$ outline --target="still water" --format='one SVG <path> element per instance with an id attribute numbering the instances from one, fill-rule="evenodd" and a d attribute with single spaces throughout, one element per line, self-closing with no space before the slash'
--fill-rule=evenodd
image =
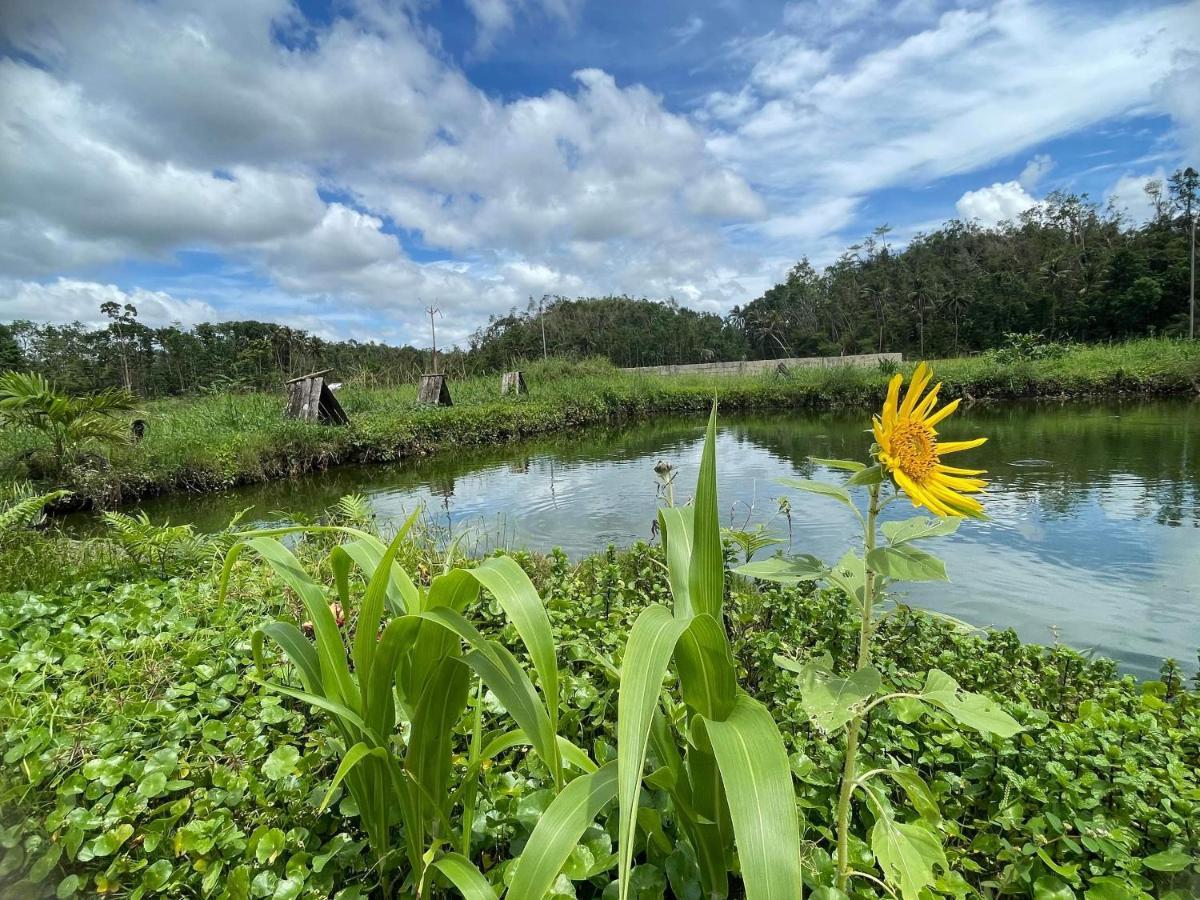
<path id="1" fill-rule="evenodd" d="M 965 455 L 963 465 L 989 469 L 988 523 L 969 522 L 936 548 L 947 560 L 952 583 L 911 586 L 905 600 L 983 626 L 1014 627 L 1027 641 L 1059 641 L 1120 660 L 1126 670 L 1143 676 L 1155 673 L 1162 657 L 1173 656 L 1194 672 L 1200 636 L 1200 403 L 1163 401 L 1079 406 L 1058 404 L 977 406 L 944 423 L 946 440 L 988 435 L 990 443 Z M 154 520 L 193 521 L 203 528 L 220 528 L 237 509 L 253 505 L 250 519 L 279 519 L 278 511 L 314 515 L 348 492 L 365 493 L 382 524 L 394 523 L 423 503 L 429 519 L 479 550 L 497 546 L 561 548 L 573 557 L 651 537 L 659 486 L 653 468 L 660 459 L 676 467 L 676 503 L 690 499 L 701 453 L 704 422 L 698 418 L 660 419 L 475 452 L 451 452 L 401 465 L 341 468 L 320 475 L 212 496 L 161 498 L 144 506 Z M 723 415 L 718 443 L 719 500 L 723 525 L 765 524 L 789 542 L 792 549 L 833 561 L 848 547 L 856 527 L 851 513 L 832 500 L 788 491 L 774 479 L 790 475 L 838 480 L 840 475 L 809 463 L 809 456 L 862 458 L 869 443 L 862 415 L 798 414 Z M 916 514 L 906 501 L 889 507 L 887 517 L 902 518 Z M 791 522 L 779 512 L 778 497 L 791 498 Z"/>

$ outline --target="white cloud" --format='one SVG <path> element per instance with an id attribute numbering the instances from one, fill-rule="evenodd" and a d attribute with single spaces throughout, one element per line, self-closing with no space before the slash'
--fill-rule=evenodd
<path id="1" fill-rule="evenodd" d="M 1156 170 L 1145 174 L 1126 174 L 1119 178 L 1108 191 L 1106 199 L 1132 223 L 1136 225 L 1142 224 L 1151 218 L 1154 211 L 1152 202 L 1145 189 L 1149 182 L 1158 181 L 1161 190 L 1166 191 L 1166 174 L 1161 167 Z"/>
<path id="2" fill-rule="evenodd" d="M 7 0 L 1 37 L 16 53 L 0 61 L 0 276 L 33 284 L 69 274 L 88 284 L 102 265 L 196 249 L 215 251 L 244 282 L 201 297 L 219 313 L 312 321 L 326 333 L 422 335 L 421 298 L 438 300 L 447 314 L 447 334 L 464 335 L 488 316 L 539 292 L 673 295 L 700 308 L 727 309 L 773 283 L 800 254 L 830 260 L 877 189 L 917 186 L 1028 154 L 1047 139 L 1129 113 L 1164 112 L 1176 117 L 1180 142 L 1199 143 L 1200 112 L 1186 76 L 1200 32 L 1195 6 L 1169 5 L 1099 16 L 1022 0 L 997 0 L 939 13 L 942 0 L 793 4 L 772 32 L 730 42 L 726 63 L 742 72 L 682 113 L 651 90 L 590 67 L 563 89 L 501 99 L 476 88 L 421 19 L 421 3 L 346 2 L 329 25 L 310 24 L 290 0 L 218 0 L 198 6 L 179 0 L 45 4 L 42 0 Z M 580 0 L 469 0 L 482 50 L 533 16 L 572 28 Z M 1050 162 L 1036 155 L 1017 181 L 967 193 L 960 201 L 976 215 L 1004 215 L 1032 198 Z M 700 43 L 712 29 L 692 15 L 669 38 Z M 405 246 L 448 254 L 447 261 L 417 262 Z"/>
<path id="3" fill-rule="evenodd" d="M 476 52 L 485 52 L 491 49 L 502 35 L 512 29 L 519 15 L 540 14 L 565 24 L 573 23 L 583 0 L 466 0 L 466 5 L 475 17 L 477 26 Z"/>
<path id="4" fill-rule="evenodd" d="M 755 81 L 753 73 L 787 72 L 787 61 L 804 43 L 807 32 L 733 44 L 734 59 L 753 56 L 749 87 L 740 92 L 718 91 L 708 97 L 702 112 L 715 131 L 707 145 L 738 172 L 753 173 L 754 184 L 771 209 L 762 234 L 782 231 L 776 220 L 837 200 L 844 205 L 884 188 L 920 186 L 1007 160 L 1055 137 L 1131 113 L 1170 112 L 1195 122 L 1200 115 L 1191 111 L 1196 95 L 1179 76 L 1186 49 L 1200 41 L 1200 20 L 1194 2 L 1134 9 L 1101 16 L 1081 14 L 1079 7 L 1052 8 L 1027 0 L 1005 0 L 950 10 L 896 41 L 877 37 L 869 50 L 844 38 L 811 48 L 833 53 L 824 74 L 798 74 L 786 91 Z M 1007 211 L 1020 196 L 1014 191 L 1003 191 Z M 909 10 L 918 20 L 928 9 Z"/>
<path id="5" fill-rule="evenodd" d="M 1023 188 L 1029 191 L 1035 190 L 1041 181 L 1054 167 L 1055 163 L 1050 154 L 1037 154 L 1028 161 L 1019 176 L 1018 181 Z"/>
<path id="6" fill-rule="evenodd" d="M 252 0 L 185 12 L 174 4 L 113 3 L 46 9 L 28 1 L 11 21 L 9 39 L 45 64 L 0 61 L 0 164 L 0 236 L 13 238 L 0 249 L 0 273 L 42 277 L 101 262 L 168 254 L 180 249 L 213 249 L 267 275 L 275 286 L 300 298 L 362 304 L 404 323 L 419 294 L 442 293 L 446 307 L 476 319 L 544 284 L 565 291 L 621 290 L 666 296 L 686 286 L 717 306 L 742 298 L 725 295 L 728 247 L 718 227 L 763 216 L 763 201 L 742 176 L 715 161 L 701 130 L 644 87 L 618 85 L 610 74 L 592 68 L 575 73 L 575 88 L 502 102 L 483 95 L 446 61 L 407 15 L 370 8 L 303 36 L 303 48 L 285 49 L 272 41 L 272 32 L 300 29 L 298 15 L 284 0 Z M 455 265 L 414 263 L 388 229 L 388 221 L 459 257 Z M 518 9 L 569 21 L 578 4 L 546 1 Z M 353 203 L 323 201 L 318 186 Z"/>
<path id="7" fill-rule="evenodd" d="M 700 34 L 705 26 L 705 21 L 699 15 L 692 15 L 681 25 L 675 28 L 671 29 L 671 35 L 676 39 L 677 45 L 682 45 L 688 43 Z"/>
<path id="8" fill-rule="evenodd" d="M 188 326 L 215 319 L 216 311 L 208 303 L 198 300 L 177 298 L 165 292 L 140 290 L 125 291 L 115 285 L 61 278 L 49 283 L 26 281 L 0 280 L 0 321 L 25 319 L 62 324 L 80 322 L 90 326 L 102 326 L 108 321 L 100 312 L 100 305 L 106 302 L 134 305 L 138 311 L 138 321 L 149 326 L 163 326 L 176 322 Z"/>
<path id="9" fill-rule="evenodd" d="M 1037 205 L 1038 201 L 1026 192 L 1022 184 L 1016 181 L 995 183 L 989 187 L 965 192 L 955 204 L 960 217 L 966 220 L 974 220 L 988 228 L 1004 221 L 1016 221 L 1021 213 Z"/>

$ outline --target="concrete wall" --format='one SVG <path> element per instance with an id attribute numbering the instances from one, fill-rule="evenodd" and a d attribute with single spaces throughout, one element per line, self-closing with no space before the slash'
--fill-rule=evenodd
<path id="1" fill-rule="evenodd" d="M 787 358 L 780 359 L 637 367 L 624 369 L 623 371 L 641 374 L 676 375 L 692 374 L 711 375 L 746 375 L 776 372 L 781 366 L 786 369 L 809 367 L 829 367 L 850 365 L 859 366 L 874 366 L 885 360 L 900 363 L 903 358 L 901 353 L 883 353 L 825 357 Z"/>

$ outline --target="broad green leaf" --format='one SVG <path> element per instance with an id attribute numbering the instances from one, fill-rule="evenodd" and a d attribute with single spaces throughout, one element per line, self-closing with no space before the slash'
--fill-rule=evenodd
<path id="1" fill-rule="evenodd" d="M 693 544 L 688 576 L 691 611 L 697 614 L 706 613 L 718 622 L 723 622 L 722 607 L 724 596 L 724 559 L 718 515 L 715 450 L 717 407 L 714 401 L 708 424 L 695 495 L 693 523 Z"/>
<path id="2" fill-rule="evenodd" d="M 915 769 L 905 767 L 887 770 L 883 773 L 897 782 L 905 792 L 912 806 L 925 820 L 933 825 L 941 823 L 941 814 L 935 796 L 927 783 Z"/>
<path id="3" fill-rule="evenodd" d="M 541 815 L 518 860 L 508 896 L 530 900 L 540 900 L 549 892 L 571 853 L 602 808 L 616 797 L 618 765 L 614 760 L 590 774 L 577 777 L 559 793 Z"/>
<path id="4" fill-rule="evenodd" d="M 865 464 L 861 462 L 852 460 L 811 457 L 807 458 L 815 464 L 837 469 L 854 472 L 860 471 L 866 468 Z"/>
<path id="5" fill-rule="evenodd" d="M 1023 730 L 1019 724 L 993 701 L 981 695 L 960 690 L 958 684 L 952 677 L 937 669 L 932 669 L 927 674 L 925 686 L 919 694 L 919 698 L 938 707 L 951 715 L 958 723 L 984 733 L 990 733 L 1007 739 Z"/>
<path id="6" fill-rule="evenodd" d="M 466 900 L 496 900 L 497 895 L 493 887 L 469 859 L 457 853 L 446 853 L 433 862 L 433 866 L 441 872 L 458 890 Z"/>
<path id="7" fill-rule="evenodd" d="M 134 827 L 127 822 L 108 830 L 94 841 L 92 845 L 93 856 L 100 857 L 110 856 L 128 840 L 134 832 Z"/>
<path id="8" fill-rule="evenodd" d="M 1035 881 L 1033 887 L 1033 900 L 1075 900 L 1075 893 L 1068 884 L 1052 876 L 1042 876 Z"/>
<path id="9" fill-rule="evenodd" d="M 524 570 L 511 557 L 495 557 L 487 560 L 476 568 L 468 570 L 482 586 L 492 594 L 516 629 L 528 652 L 540 682 L 552 728 L 557 731 L 559 695 L 556 648 L 548 615 L 540 596 Z M 559 773 L 555 767 L 556 780 L 561 780 Z"/>
<path id="10" fill-rule="evenodd" d="M 883 481 L 884 475 L 882 466 L 876 464 L 855 473 L 847 480 L 847 484 L 857 486 L 867 486 L 879 484 Z"/>
<path id="11" fill-rule="evenodd" d="M 747 900 L 796 900 L 802 896 L 801 853 L 798 815 L 789 759 L 780 733 L 767 707 L 742 692 L 728 717 L 722 721 L 705 719 L 704 725 L 718 764 L 729 808 Z"/>
<path id="12" fill-rule="evenodd" d="M 1079 865 L 1075 863 L 1059 864 L 1047 853 L 1045 848 L 1038 847 L 1037 856 L 1055 873 L 1066 879 L 1073 881 L 1077 880 L 1077 876 Z"/>
<path id="13" fill-rule="evenodd" d="M 687 620 L 677 618 L 665 607 L 655 604 L 643 609 L 631 630 L 623 659 L 618 697 L 617 737 L 618 741 L 619 855 L 618 879 L 621 900 L 628 897 L 628 880 L 634 848 L 634 825 L 651 726 L 667 669 L 679 637 L 689 624 Z"/>
<path id="14" fill-rule="evenodd" d="M 557 776 L 561 768 L 556 736 L 547 713 L 526 672 L 508 649 L 495 642 L 487 642 L 484 646 L 467 653 L 463 658 L 490 689 L 519 726 L 530 738 L 535 749 L 545 765 Z"/>
<path id="15" fill-rule="evenodd" d="M 833 674 L 831 656 L 825 654 L 800 667 L 799 680 L 803 707 L 815 725 L 827 733 L 843 726 L 853 718 L 857 707 L 877 692 L 881 686 L 881 676 L 875 668 L 869 665 L 860 669 L 848 677 L 842 678 Z"/>
<path id="16" fill-rule="evenodd" d="M 805 554 L 800 556 L 788 557 L 776 557 L 746 564 L 734 570 L 739 575 L 793 586 L 803 581 L 813 581 L 824 577 L 828 571 L 826 566 L 814 556 Z"/>
<path id="17" fill-rule="evenodd" d="M 659 509 L 658 514 L 663 546 L 667 562 L 669 583 L 673 601 L 674 612 L 677 617 L 688 618 L 693 614 L 690 597 L 689 578 L 693 544 L 694 509 L 690 507 L 666 507 Z"/>
<path id="18" fill-rule="evenodd" d="M 788 478 L 780 478 L 776 481 L 785 486 L 811 493 L 826 496 L 834 499 L 853 509 L 854 504 L 848 491 L 841 487 L 823 482 L 808 479 Z"/>
<path id="19" fill-rule="evenodd" d="M 1142 860 L 1143 865 L 1155 871 L 1164 872 L 1176 872 L 1184 870 L 1195 862 L 1192 856 L 1177 848 L 1174 848 L 1151 855 Z"/>
<path id="20" fill-rule="evenodd" d="M 417 798 L 417 814 L 424 822 L 434 818 L 435 811 L 426 807 L 428 796 L 440 811 L 447 793 L 451 764 L 450 755 L 454 728 L 465 709 L 470 685 L 470 671 L 459 658 L 446 657 L 434 671 L 418 703 L 411 730 L 404 766 L 421 790 L 421 796 Z"/>
<path id="21" fill-rule="evenodd" d="M 265 675 L 267 667 L 262 648 L 264 638 L 271 638 L 282 648 L 301 676 L 301 681 L 307 691 L 314 693 L 321 691 L 321 673 L 318 655 L 312 644 L 294 624 L 287 622 L 272 622 L 264 625 L 255 631 L 252 637 L 252 651 L 259 673 Z"/>
<path id="22" fill-rule="evenodd" d="M 1135 890 L 1121 878 L 1110 876 L 1099 876 L 1091 879 L 1088 887 L 1084 894 L 1085 900 L 1136 900 L 1143 893 L 1139 890 Z"/>
<path id="23" fill-rule="evenodd" d="M 889 884 L 898 889 L 903 900 L 919 900 L 922 889 L 935 883 L 934 865 L 948 870 L 948 864 L 938 836 L 920 824 L 897 822 L 885 795 L 874 785 L 869 783 L 862 786 L 875 815 L 875 822 L 870 833 L 871 849 Z"/>
<path id="24" fill-rule="evenodd" d="M 829 582 L 846 593 L 852 603 L 861 609 L 865 590 L 865 565 L 863 560 L 849 550 L 829 571 L 827 578 Z"/>
<path id="25" fill-rule="evenodd" d="M 866 562 L 871 569 L 895 580 L 908 581 L 948 581 L 945 565 L 940 559 L 926 552 L 905 544 L 898 546 L 888 546 L 874 549 L 867 555 Z"/>
<path id="26" fill-rule="evenodd" d="M 677 642 L 675 656 L 681 694 L 688 705 L 708 718 L 724 718 L 732 708 L 737 690 L 734 666 L 723 628 L 713 617 L 707 614 L 699 614 L 692 618 L 687 629 L 683 631 Z"/>
<path id="27" fill-rule="evenodd" d="M 331 701 L 357 710 L 360 699 L 349 670 L 342 634 L 330 609 L 324 587 L 313 580 L 293 554 L 276 539 L 262 536 L 248 539 L 244 545 L 253 550 L 298 594 L 313 625 L 317 652 L 321 674 L 321 693 Z M 235 555 L 232 549 L 226 562 Z"/>
<path id="28" fill-rule="evenodd" d="M 889 543 L 894 546 L 910 541 L 948 535 L 956 532 L 961 522 L 961 518 L 933 518 L 925 516 L 919 516 L 901 521 L 882 523 L 882 530 Z"/>
<path id="29" fill-rule="evenodd" d="M 297 764 L 300 758 L 300 753 L 294 746 L 284 745 L 273 750 L 266 759 L 262 769 L 263 773 L 268 779 L 277 780 L 287 777 L 295 773 Z"/>

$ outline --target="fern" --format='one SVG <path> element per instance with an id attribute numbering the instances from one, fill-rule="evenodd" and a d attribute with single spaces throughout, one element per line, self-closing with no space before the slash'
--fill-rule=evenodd
<path id="1" fill-rule="evenodd" d="M 71 491 L 59 490 L 37 495 L 29 482 L 17 482 L 8 486 L 0 497 L 0 534 L 22 528 L 40 524 L 44 517 L 44 508 L 49 504 L 71 495 Z"/>
<path id="2" fill-rule="evenodd" d="M 117 542 L 135 561 L 157 565 L 164 576 L 170 562 L 186 565 L 197 565 L 213 552 L 206 537 L 197 537 L 191 524 L 172 525 L 168 522 L 163 525 L 154 525 L 143 511 L 131 516 L 123 513 L 110 511 L 103 513 L 103 519 Z"/>
<path id="3" fill-rule="evenodd" d="M 328 511 L 328 517 L 331 521 L 352 526 L 365 526 L 373 520 L 375 515 L 369 500 L 363 494 L 355 493 L 342 496 Z"/>

